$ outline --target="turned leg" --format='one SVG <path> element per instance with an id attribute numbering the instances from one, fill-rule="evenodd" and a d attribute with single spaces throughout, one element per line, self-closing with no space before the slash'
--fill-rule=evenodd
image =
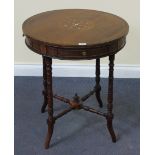
<path id="1" fill-rule="evenodd" d="M 103 105 L 100 95 L 101 88 L 100 83 L 100 60 L 98 57 L 96 60 L 96 87 L 95 85 L 96 90 L 95 94 L 100 107 L 104 106 Z"/>
<path id="2" fill-rule="evenodd" d="M 45 58 L 46 60 L 45 56 L 42 56 L 43 62 L 43 83 L 44 89 L 42 93 L 43 93 L 44 99 L 43 104 L 41 110 L 42 113 L 44 113 L 47 105 L 47 98 L 46 95 L 47 97 L 46 93 L 48 93 L 46 91 L 47 87 L 46 89 L 47 85 L 47 81 L 46 74 L 46 67 Z"/>
<path id="3" fill-rule="evenodd" d="M 107 127 L 109 131 L 113 142 L 116 142 L 116 137 L 114 132 L 112 123 L 113 117 L 112 108 L 113 110 L 113 72 L 114 68 L 113 70 L 114 65 L 114 61 L 115 55 L 111 55 L 110 57 L 109 55 L 109 62 L 110 60 L 109 65 L 109 77 L 108 92 L 108 102 L 107 107 L 108 111 L 106 119 L 107 119 Z"/>
<path id="4" fill-rule="evenodd" d="M 48 117 L 47 122 L 48 126 L 48 130 L 45 142 L 45 149 L 48 149 L 49 147 L 50 141 L 53 133 L 54 123 L 55 121 L 53 117 L 53 99 L 52 84 L 52 59 L 48 57 L 45 57 L 46 71 L 46 76 L 47 80 L 46 91 L 47 102 L 48 110 Z"/>

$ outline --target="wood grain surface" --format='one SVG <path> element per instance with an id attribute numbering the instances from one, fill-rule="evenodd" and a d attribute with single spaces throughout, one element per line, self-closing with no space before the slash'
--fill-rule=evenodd
<path id="1" fill-rule="evenodd" d="M 115 15 L 104 12 L 92 10 L 78 9 L 67 9 L 63 10 L 60 10 L 50 11 L 38 14 L 27 19 L 23 24 L 23 31 L 24 35 L 28 36 L 36 40 L 44 42 L 50 44 L 63 46 L 86 45 L 90 45 L 103 44 L 120 38 L 127 35 L 129 28 L 129 27 L 126 21 L 119 17 Z"/>

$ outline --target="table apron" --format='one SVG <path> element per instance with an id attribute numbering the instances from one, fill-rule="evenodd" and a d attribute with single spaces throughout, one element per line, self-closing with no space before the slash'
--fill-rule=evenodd
<path id="1" fill-rule="evenodd" d="M 119 51 L 125 46 L 126 42 L 126 37 L 123 37 L 114 41 L 101 45 L 88 47 L 79 47 L 75 48 L 67 47 L 60 47 L 52 46 L 50 45 L 37 40 L 35 40 L 29 37 L 26 37 L 25 42 L 28 47 L 33 51 L 37 53 L 42 55 L 47 56 L 58 59 L 75 60 L 93 59 L 108 56 L 116 53 Z"/>

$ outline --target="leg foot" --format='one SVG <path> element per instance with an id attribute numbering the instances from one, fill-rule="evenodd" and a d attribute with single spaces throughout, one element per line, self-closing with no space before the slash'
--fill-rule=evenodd
<path id="1" fill-rule="evenodd" d="M 54 121 L 51 121 L 47 120 L 48 127 L 48 131 L 46 137 L 44 146 L 46 150 L 47 148 L 48 150 L 50 143 L 53 132 L 54 126 Z"/>
<path id="2" fill-rule="evenodd" d="M 112 118 L 111 117 L 107 117 L 107 127 L 112 139 L 112 143 L 113 141 L 115 144 L 116 140 L 116 136 L 113 128 L 112 122 Z"/>

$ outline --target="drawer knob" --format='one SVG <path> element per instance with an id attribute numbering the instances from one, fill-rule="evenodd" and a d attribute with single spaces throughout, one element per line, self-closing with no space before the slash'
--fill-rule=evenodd
<path id="1" fill-rule="evenodd" d="M 86 52 L 82 52 L 82 55 L 85 56 L 86 56 Z"/>

